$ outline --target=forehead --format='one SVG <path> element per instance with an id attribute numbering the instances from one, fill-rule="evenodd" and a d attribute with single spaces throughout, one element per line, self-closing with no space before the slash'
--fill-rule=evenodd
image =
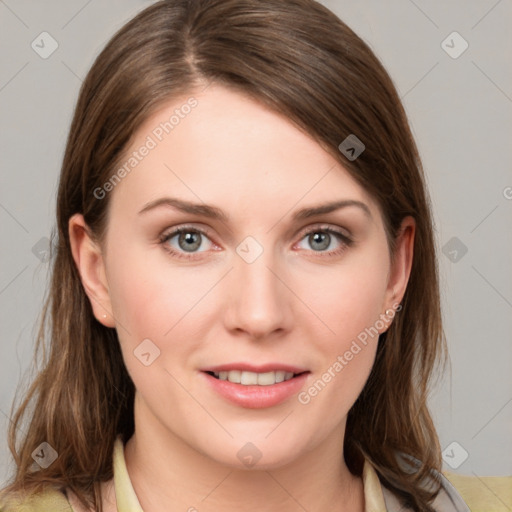
<path id="1" fill-rule="evenodd" d="M 375 209 L 372 199 L 340 163 L 321 147 L 310 135 L 303 132 L 288 119 L 247 96 L 218 85 L 210 85 L 204 92 L 198 91 L 170 101 L 149 118 L 137 131 L 119 167 L 125 167 L 124 177 L 113 187 L 112 208 L 136 208 L 165 195 L 221 205 L 224 210 L 253 208 L 261 211 L 270 209 L 284 211 L 299 203 L 310 204 L 318 201 L 348 199 L 364 201 Z"/>

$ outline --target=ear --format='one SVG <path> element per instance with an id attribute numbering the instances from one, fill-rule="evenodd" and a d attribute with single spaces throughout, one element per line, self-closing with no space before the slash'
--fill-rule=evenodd
<path id="1" fill-rule="evenodd" d="M 91 236 L 82 214 L 75 214 L 70 219 L 68 225 L 68 229 L 72 253 L 73 258 L 79 272 L 82 284 L 90 301 L 95 318 L 101 323 L 107 327 L 115 327 L 104 263 L 103 255 L 101 249 Z"/>
<path id="2" fill-rule="evenodd" d="M 391 264 L 385 303 L 387 309 L 396 309 L 398 305 L 402 300 L 406 290 L 412 266 L 414 247 L 415 229 L 416 225 L 415 220 L 409 216 L 403 219 L 395 244 L 395 252 Z"/>

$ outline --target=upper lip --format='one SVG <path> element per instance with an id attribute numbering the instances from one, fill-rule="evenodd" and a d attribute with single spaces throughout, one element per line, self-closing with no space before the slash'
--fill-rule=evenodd
<path id="1" fill-rule="evenodd" d="M 223 371 L 239 370 L 257 373 L 264 373 L 272 371 L 283 371 L 298 374 L 308 371 L 308 370 L 287 364 L 277 363 L 268 363 L 260 365 L 256 365 L 244 362 L 235 362 L 203 368 L 200 371 L 207 372 L 215 372 L 217 373 Z"/>

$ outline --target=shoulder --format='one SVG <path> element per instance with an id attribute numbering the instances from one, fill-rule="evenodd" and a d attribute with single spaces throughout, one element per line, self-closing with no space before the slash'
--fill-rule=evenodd
<path id="1" fill-rule="evenodd" d="M 467 476 L 449 472 L 440 472 L 433 470 L 429 478 L 421 484 L 426 488 L 431 486 L 434 481 L 439 481 L 441 490 L 432 504 L 433 509 L 437 512 L 468 512 L 473 511 L 480 512 L 484 511 L 503 512 L 512 510 L 512 476 L 505 477 L 479 476 Z M 386 509 L 390 511 L 400 510 L 405 512 L 396 496 L 382 485 L 382 490 L 386 505 Z M 404 467 L 408 466 L 412 471 L 421 463 L 413 458 L 400 453 L 400 458 L 404 463 Z"/>
<path id="2" fill-rule="evenodd" d="M 438 477 L 441 485 L 439 492 L 435 499 L 431 505 L 436 512 L 471 512 L 471 510 L 480 510 L 473 507 L 472 503 L 465 501 L 458 491 L 448 480 L 448 479 L 440 473 Z M 412 512 L 412 509 L 404 506 L 396 496 L 395 494 L 382 485 L 382 491 L 387 511 Z"/>
<path id="3" fill-rule="evenodd" d="M 492 510 L 494 512 L 506 512 L 512 510 L 512 476 L 501 477 L 489 476 L 467 476 L 449 472 L 445 472 L 444 475 L 457 490 L 463 498 L 471 510 L 478 511 Z"/>
<path id="4" fill-rule="evenodd" d="M 437 512 L 470 512 L 474 509 L 472 504 L 466 501 L 456 488 L 444 474 L 435 470 L 431 470 L 429 475 L 421 481 L 420 485 L 425 489 L 435 489 L 439 486 L 439 492 L 430 506 Z M 382 485 L 382 491 L 387 511 L 392 511 L 399 510 L 403 512 L 412 510 L 403 506 L 394 493 Z M 413 457 L 402 453 L 397 453 L 397 459 L 403 470 L 409 473 L 415 473 L 422 463 Z"/>
<path id="5" fill-rule="evenodd" d="M 10 495 L 0 497 L 0 512 L 73 512 L 70 504 L 64 493 L 54 488 L 49 488 L 35 495 L 22 496 L 18 495 L 14 496 Z"/>

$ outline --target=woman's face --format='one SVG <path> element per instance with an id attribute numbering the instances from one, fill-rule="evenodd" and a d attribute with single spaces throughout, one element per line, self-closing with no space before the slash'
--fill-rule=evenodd
<path id="1" fill-rule="evenodd" d="M 378 337 L 389 325 L 406 284 L 410 263 L 411 229 L 399 249 L 404 255 L 391 265 L 383 222 L 376 203 L 336 160 L 290 122 L 244 95 L 213 85 L 201 93 L 168 104 L 140 128 L 126 155 L 136 158 L 110 189 L 109 221 L 102 256 L 81 273 L 97 275 L 86 285 L 97 319 L 117 329 L 126 366 L 137 390 L 136 422 L 157 435 L 169 435 L 222 464 L 241 466 L 252 457 L 261 468 L 284 464 L 330 440 L 341 450 L 346 416 L 364 386 L 374 361 Z M 227 378 L 249 382 L 260 377 L 235 371 L 253 368 L 267 374 L 273 369 L 303 374 L 286 383 L 246 385 L 222 381 L 204 372 L 225 365 L 235 369 Z M 261 377 L 260 383 L 273 382 L 273 373 Z M 325 207 L 339 202 L 338 208 Z"/>

